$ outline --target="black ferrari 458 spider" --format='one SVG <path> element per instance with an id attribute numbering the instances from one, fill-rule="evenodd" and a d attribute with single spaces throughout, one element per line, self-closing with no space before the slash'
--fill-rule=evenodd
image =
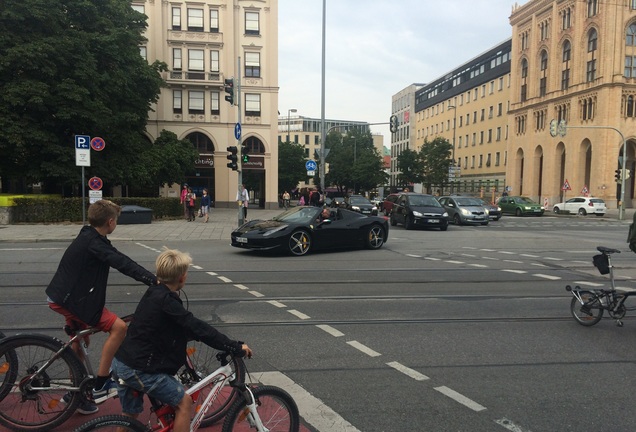
<path id="1" fill-rule="evenodd" d="M 302 206 L 293 208 L 267 221 L 258 220 L 250 221 L 232 232 L 231 236 L 232 246 L 248 249 L 259 250 L 282 250 L 298 256 L 307 254 L 310 250 L 325 250 L 345 248 L 364 247 L 371 249 L 379 249 L 387 241 L 389 228 L 387 220 L 381 217 L 360 215 L 360 213 L 338 208 L 327 209 L 331 212 L 328 218 L 321 217 L 322 208 Z"/>

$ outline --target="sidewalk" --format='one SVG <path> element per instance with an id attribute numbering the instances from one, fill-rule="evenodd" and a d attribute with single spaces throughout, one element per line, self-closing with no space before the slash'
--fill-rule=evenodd
<path id="1" fill-rule="evenodd" d="M 118 225 L 113 234 L 108 236 L 111 241 L 163 241 L 224 239 L 229 241 L 231 233 L 238 225 L 238 210 L 234 208 L 212 208 L 208 224 L 204 223 L 202 218 L 197 218 L 193 223 L 185 220 L 155 220 L 150 224 Z M 0 242 L 33 242 L 56 241 L 72 241 L 80 231 L 81 223 L 63 223 L 61 224 L 32 224 L 0 225 Z M 248 213 L 248 219 L 269 219 L 281 213 L 284 209 L 266 210 L 249 208 Z"/>
<path id="2" fill-rule="evenodd" d="M 203 223 L 203 218 L 198 218 L 193 222 L 188 222 L 184 220 L 158 220 L 148 224 L 119 225 L 109 239 L 116 241 L 177 241 L 222 239 L 229 241 L 231 233 L 238 225 L 238 210 L 233 208 L 213 208 L 208 223 Z M 71 241 L 78 235 L 82 223 L 67 224 L 34 224 L 0 225 L 0 242 L 24 242 Z M 258 219 L 267 220 L 281 213 L 284 209 L 266 210 L 249 208 L 248 213 L 249 220 Z M 594 216 L 585 216 L 593 220 L 607 220 L 618 221 L 618 209 L 610 209 L 602 218 Z M 636 209 L 626 209 L 624 218 L 621 223 L 628 224 L 632 222 Z M 556 215 L 550 212 L 545 212 L 544 218 L 556 217 L 563 218 L 584 218 L 576 215 Z M 503 220 L 516 220 L 514 216 L 505 215 Z"/>

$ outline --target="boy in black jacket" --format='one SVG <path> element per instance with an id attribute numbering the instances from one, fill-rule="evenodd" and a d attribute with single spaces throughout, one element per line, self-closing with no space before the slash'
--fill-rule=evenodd
<path id="1" fill-rule="evenodd" d="M 78 328 L 96 327 L 110 334 L 103 345 L 93 397 L 97 404 L 107 399 L 109 391 L 115 392 L 114 384 L 109 378 L 109 372 L 113 357 L 125 337 L 127 326 L 120 318 L 105 307 L 106 291 L 109 272 L 111 267 L 130 277 L 147 285 L 155 285 L 157 280 L 154 274 L 144 268 L 112 246 L 106 236 L 112 233 L 117 225 L 117 219 L 121 212 L 121 207 L 108 200 L 99 200 L 89 206 L 88 213 L 89 226 L 84 226 L 77 237 L 66 250 L 52 280 L 46 289 L 50 308 L 65 316 L 67 325 Z M 84 401 L 78 410 L 81 414 L 91 414 L 97 411 L 97 407 Z M 79 348 L 73 347 L 76 352 L 81 355 Z"/>
<path id="2" fill-rule="evenodd" d="M 115 356 L 113 363 L 113 373 L 118 380 L 118 393 L 124 414 L 135 417 L 143 411 L 143 393 L 147 393 L 157 399 L 175 407 L 174 432 L 188 431 L 193 402 L 185 392 L 183 385 L 174 377 L 178 370 L 186 361 L 186 347 L 189 336 L 193 337 L 216 349 L 228 351 L 251 358 L 252 350 L 242 342 L 232 340 L 205 322 L 197 318 L 183 307 L 178 291 L 184 287 L 187 277 L 188 268 L 192 261 L 189 255 L 180 251 L 167 249 L 159 255 L 156 261 L 156 269 L 159 285 L 148 288 L 137 308 L 125 339 Z"/>

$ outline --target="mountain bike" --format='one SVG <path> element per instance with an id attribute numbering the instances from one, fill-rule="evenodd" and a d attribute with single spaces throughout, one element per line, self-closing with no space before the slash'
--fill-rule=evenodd
<path id="1" fill-rule="evenodd" d="M 626 288 L 616 288 L 613 269 L 611 262 L 611 255 L 620 251 L 615 249 L 599 246 L 596 248 L 601 253 L 593 257 L 593 263 L 602 275 L 609 274 L 610 284 L 610 289 L 594 289 L 582 288 L 579 286 L 571 287 L 569 284 L 565 289 L 573 295 L 570 306 L 571 314 L 578 323 L 584 326 L 592 326 L 598 323 L 602 318 L 605 311 L 615 320 L 617 326 L 622 327 L 623 323 L 622 320 L 628 311 L 636 310 L 634 306 L 629 307 L 625 305 L 626 300 L 631 296 L 636 294 L 636 289 Z"/>
<path id="2" fill-rule="evenodd" d="M 89 358 L 87 337 L 100 331 L 94 327 L 78 330 L 65 326 L 65 331 L 71 338 L 65 343 L 55 337 L 39 334 L 20 334 L 4 338 L 0 342 L 0 366 L 2 381 L 0 385 L 0 423 L 14 431 L 37 432 L 49 431 L 65 422 L 76 410 L 82 400 L 92 401 L 92 389 L 94 385 L 95 375 Z M 185 386 L 194 385 L 207 375 L 212 367 L 209 363 L 215 359 L 203 343 L 191 343 L 188 348 L 186 365 L 178 372 L 177 376 Z M 239 396 L 239 390 L 229 387 L 221 393 L 215 404 L 206 414 L 202 420 L 203 424 L 209 425 L 221 419 Z M 231 375 L 239 382 L 243 382 L 245 369 L 242 359 L 238 358 L 231 363 Z M 77 341 L 83 354 L 81 360 L 72 347 Z M 133 314 L 121 318 L 128 324 L 133 318 Z M 108 396 L 115 397 L 116 393 Z"/>
<path id="3" fill-rule="evenodd" d="M 278 432 L 298 432 L 300 427 L 299 411 L 293 398 L 284 390 L 274 386 L 254 386 L 232 379 L 233 370 L 229 366 L 236 357 L 228 352 L 217 353 L 217 358 L 221 363 L 221 367 L 185 391 L 195 402 L 195 414 L 190 425 L 190 431 L 195 432 L 201 425 L 202 419 L 218 397 L 220 390 L 228 383 L 239 391 L 240 396 L 228 410 L 222 428 L 222 432 L 241 431 Z M 174 419 L 174 408 L 149 397 L 151 404 L 151 418 L 147 425 L 126 415 L 111 415 L 96 418 L 77 428 L 74 432 L 87 432 L 94 431 L 107 432 L 111 431 L 142 432 L 171 432 Z"/>

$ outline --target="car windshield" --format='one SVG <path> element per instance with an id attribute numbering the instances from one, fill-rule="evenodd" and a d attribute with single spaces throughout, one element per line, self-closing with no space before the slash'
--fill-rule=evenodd
<path id="1" fill-rule="evenodd" d="M 410 196 L 409 201 L 412 206 L 420 206 L 437 207 L 441 207 L 441 205 L 434 197 L 430 196 Z"/>
<path id="2" fill-rule="evenodd" d="M 297 223 L 305 223 L 317 218 L 318 214 L 321 210 L 320 208 L 316 207 L 295 207 L 273 218 L 273 220 L 282 222 Z"/>
<path id="3" fill-rule="evenodd" d="M 370 204 L 370 203 L 366 198 L 362 197 L 350 197 L 349 202 L 352 204 Z"/>
<path id="4" fill-rule="evenodd" d="M 479 199 L 473 198 L 463 198 L 459 199 L 456 199 L 457 205 L 462 206 L 481 206 L 483 205 Z"/>
<path id="5" fill-rule="evenodd" d="M 603 204 L 604 204 L 604 200 L 600 199 L 592 198 L 594 199 L 590 199 L 590 202 L 594 203 Z"/>
<path id="6" fill-rule="evenodd" d="M 515 198 L 515 202 L 521 204 L 535 204 L 532 200 L 526 197 L 517 197 L 519 198 Z"/>

